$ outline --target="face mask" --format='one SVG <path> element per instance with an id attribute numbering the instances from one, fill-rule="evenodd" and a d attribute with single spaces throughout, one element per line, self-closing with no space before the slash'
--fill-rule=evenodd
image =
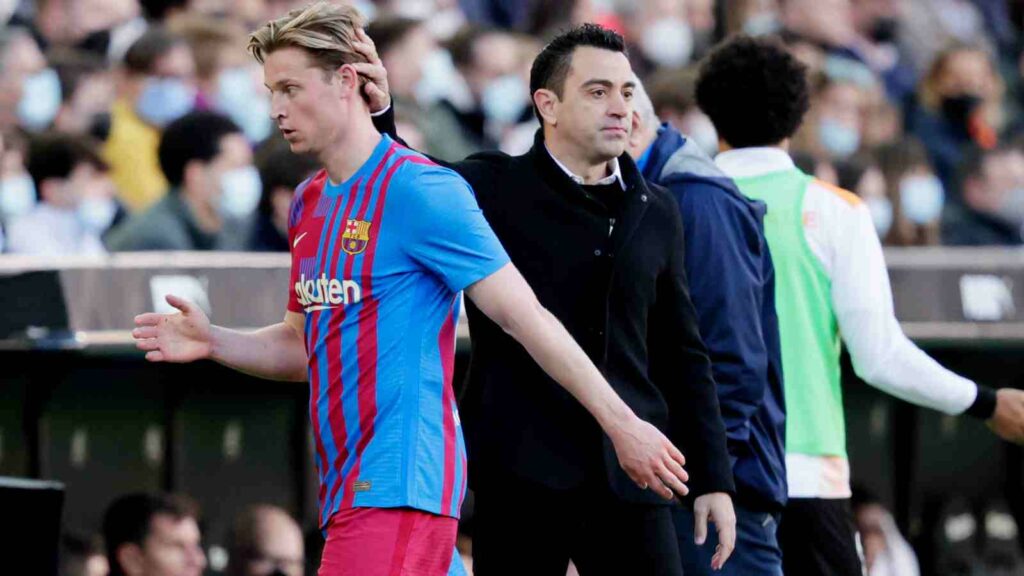
<path id="1" fill-rule="evenodd" d="M 659 66 L 674 68 L 682 67 L 688 62 L 692 53 L 693 45 L 692 32 L 686 22 L 678 19 L 665 19 L 650 25 L 644 32 L 641 42 L 641 48 L 646 56 Z"/>
<path id="2" fill-rule="evenodd" d="M 39 131 L 48 127 L 55 117 L 60 108 L 62 97 L 59 79 L 54 69 L 47 68 L 25 79 L 23 85 L 22 94 L 17 110 L 19 121 L 27 128 L 34 131 Z"/>
<path id="3" fill-rule="evenodd" d="M 1014 223 L 1024 224 L 1024 187 L 1019 187 L 1006 191 L 998 213 L 1007 220 Z"/>
<path id="4" fill-rule="evenodd" d="M 871 39 L 878 43 L 890 43 L 896 40 L 899 30 L 900 24 L 899 19 L 887 17 L 876 19 L 872 27 L 870 33 Z"/>
<path id="5" fill-rule="evenodd" d="M 226 114 L 240 127 L 248 140 L 252 143 L 261 142 L 269 136 L 273 127 L 270 115 L 270 102 L 268 96 L 263 92 L 256 90 L 251 69 L 246 67 L 238 67 L 225 70 L 218 77 L 216 104 L 217 109 Z"/>
<path id="6" fill-rule="evenodd" d="M 888 233 L 891 227 L 893 220 L 893 209 L 891 203 L 887 198 L 881 197 L 872 197 L 865 200 L 870 213 L 876 232 L 880 238 L 884 238 Z"/>
<path id="7" fill-rule="evenodd" d="M 369 0 L 356 0 L 351 3 L 359 12 L 367 22 L 371 22 L 375 20 L 378 15 L 378 10 L 375 4 Z"/>
<path id="8" fill-rule="evenodd" d="M 521 117 L 529 99 L 529 88 L 519 75 L 505 75 L 490 82 L 484 89 L 481 96 L 481 105 L 487 118 L 503 124 L 513 124 Z"/>
<path id="9" fill-rule="evenodd" d="M 181 80 L 174 78 L 148 78 L 136 103 L 136 111 L 142 119 L 151 124 L 160 128 L 188 113 L 194 105 L 196 94 L 196 90 Z"/>
<path id="10" fill-rule="evenodd" d="M 978 96 L 971 94 L 962 94 L 943 98 L 941 105 L 943 115 L 953 124 L 960 127 L 966 127 L 971 117 L 983 100 Z"/>
<path id="11" fill-rule="evenodd" d="M 937 177 L 929 175 L 927 176 L 910 176 L 903 179 L 900 184 L 900 203 L 903 215 L 914 224 L 922 225 L 934 222 L 940 217 L 944 202 L 944 192 L 942 184 Z"/>
<path id="12" fill-rule="evenodd" d="M 29 175 L 25 174 L 20 176 L 7 177 L 0 180 L 0 216 L 5 221 L 9 222 L 31 210 L 35 205 L 37 201 L 34 183 Z"/>
<path id="13" fill-rule="evenodd" d="M 236 219 L 244 218 L 253 212 L 258 204 L 262 193 L 262 186 L 259 174 L 253 165 L 224 172 L 220 178 L 220 194 L 218 208 L 221 215 L 227 218 Z"/>
<path id="14" fill-rule="evenodd" d="M 777 16 L 770 12 L 762 12 L 748 18 L 743 25 L 743 31 L 747 34 L 753 36 L 757 36 L 774 34 L 780 31 L 782 27 L 780 22 Z"/>
<path id="15" fill-rule="evenodd" d="M 820 121 L 818 133 L 819 141 L 831 157 L 840 159 L 847 158 L 858 150 L 860 143 L 860 135 L 857 130 L 830 119 L 826 118 Z"/>
<path id="16" fill-rule="evenodd" d="M 77 216 L 83 227 L 91 233 L 98 235 L 102 233 L 108 229 L 113 221 L 117 212 L 117 204 L 115 200 L 111 198 L 84 198 L 79 203 L 77 207 Z"/>
<path id="17" fill-rule="evenodd" d="M 684 126 L 683 133 L 696 144 L 706 153 L 710 156 L 715 156 L 718 152 L 718 137 L 717 132 L 713 124 L 705 114 L 690 114 L 684 121 Z"/>
<path id="18" fill-rule="evenodd" d="M 433 51 L 424 59 L 421 78 L 415 89 L 416 98 L 421 104 L 428 105 L 443 99 L 452 99 L 454 92 L 458 91 L 467 92 L 464 81 L 455 68 L 449 53 L 441 48 Z"/>

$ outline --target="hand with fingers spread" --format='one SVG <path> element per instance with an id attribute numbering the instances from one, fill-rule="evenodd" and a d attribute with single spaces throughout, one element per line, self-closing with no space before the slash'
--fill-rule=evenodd
<path id="1" fill-rule="evenodd" d="M 172 314 L 163 314 L 149 313 L 140 315 L 135 318 L 136 327 L 132 333 L 137 348 L 146 352 L 146 359 L 153 362 L 185 363 L 210 357 L 212 348 L 212 336 L 210 323 L 205 313 L 194 304 L 172 295 L 168 295 L 166 301 L 180 312 Z"/>
<path id="2" fill-rule="evenodd" d="M 689 490 L 684 484 L 688 479 L 688 475 L 684 469 L 685 459 L 683 455 L 655 426 L 634 416 L 624 426 L 618 427 L 610 437 L 614 446 L 620 465 L 631 479 L 644 489 L 651 489 L 667 500 L 671 500 L 675 494 L 685 496 Z"/>
<path id="3" fill-rule="evenodd" d="M 699 546 L 704 544 L 706 540 L 709 520 L 715 524 L 718 536 L 718 544 L 711 562 L 712 570 L 720 570 L 731 555 L 735 547 L 736 537 L 736 516 L 731 498 L 727 493 L 718 492 L 705 494 L 695 499 L 694 504 L 694 515 L 695 519 L 694 532 L 695 543 Z"/>
<path id="4" fill-rule="evenodd" d="M 373 41 L 363 29 L 356 29 L 357 38 L 353 46 L 357 53 L 366 58 L 367 62 L 358 62 L 353 64 L 357 71 L 365 80 L 363 90 L 368 102 L 370 112 L 374 114 L 386 110 L 391 104 L 387 76 L 387 72 L 380 59 Z"/>

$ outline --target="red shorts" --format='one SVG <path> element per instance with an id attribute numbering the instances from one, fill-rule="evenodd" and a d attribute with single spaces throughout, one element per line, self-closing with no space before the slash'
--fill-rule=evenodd
<path id="1" fill-rule="evenodd" d="M 353 508 L 339 511 L 332 516 L 326 531 L 326 540 L 318 576 L 464 576 L 465 572 L 459 555 L 455 548 L 458 519 L 406 508 Z"/>

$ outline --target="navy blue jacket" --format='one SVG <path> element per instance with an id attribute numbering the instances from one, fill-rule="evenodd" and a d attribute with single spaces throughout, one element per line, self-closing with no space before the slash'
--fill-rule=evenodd
<path id="1" fill-rule="evenodd" d="M 774 510 L 785 504 L 787 495 L 784 448 L 785 414 L 778 322 L 774 302 L 774 269 L 763 231 L 764 204 L 743 197 L 733 182 L 696 145 L 666 123 L 639 164 L 646 179 L 669 189 L 677 200 L 684 224 L 685 267 L 701 333 L 710 354 L 722 415 L 725 422 L 738 503 L 759 510 Z"/>

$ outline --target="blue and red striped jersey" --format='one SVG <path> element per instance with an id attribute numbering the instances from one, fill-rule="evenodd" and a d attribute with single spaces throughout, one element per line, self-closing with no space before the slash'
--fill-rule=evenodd
<path id="1" fill-rule="evenodd" d="M 346 181 L 336 185 L 322 170 L 297 188 L 288 225 L 292 260 L 289 311 L 305 314 L 305 343 L 309 360 L 310 412 L 319 478 L 320 524 L 325 527 L 336 510 L 354 507 L 407 507 L 458 518 L 466 484 L 466 454 L 451 382 L 460 291 L 502 268 L 510 260 L 486 222 L 469 186 L 460 176 L 383 136 L 370 158 Z"/>

